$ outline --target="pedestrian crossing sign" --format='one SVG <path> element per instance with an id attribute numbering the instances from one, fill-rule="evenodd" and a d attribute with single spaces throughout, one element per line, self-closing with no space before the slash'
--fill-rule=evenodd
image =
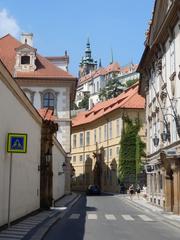
<path id="1" fill-rule="evenodd" d="M 7 144 L 7 152 L 12 153 L 26 153 L 27 151 L 27 134 L 23 133 L 8 133 Z"/>

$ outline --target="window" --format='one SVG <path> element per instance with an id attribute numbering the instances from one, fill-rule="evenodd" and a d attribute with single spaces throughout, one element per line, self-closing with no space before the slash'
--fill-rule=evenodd
<path id="1" fill-rule="evenodd" d="M 109 139 L 113 138 L 112 137 L 112 122 L 109 122 Z"/>
<path id="2" fill-rule="evenodd" d="M 99 127 L 99 144 L 101 141 L 101 127 Z"/>
<path id="3" fill-rule="evenodd" d="M 94 143 L 95 145 L 97 140 L 96 137 L 96 129 L 94 129 Z"/>
<path id="4" fill-rule="evenodd" d="M 104 159 L 106 159 L 107 155 L 107 150 L 105 148 L 104 153 Z"/>
<path id="5" fill-rule="evenodd" d="M 90 145 L 90 132 L 88 132 L 90 131 L 86 132 L 86 145 Z"/>
<path id="6" fill-rule="evenodd" d="M 86 160 L 87 160 L 91 157 L 90 156 L 88 153 L 86 156 Z"/>
<path id="7" fill-rule="evenodd" d="M 109 155 L 111 159 L 112 157 L 112 147 L 109 151 Z"/>
<path id="8" fill-rule="evenodd" d="M 76 162 L 76 156 L 73 156 L 73 162 Z"/>
<path id="9" fill-rule="evenodd" d="M 104 141 L 108 140 L 107 139 L 107 125 L 105 123 L 104 128 Z"/>
<path id="10" fill-rule="evenodd" d="M 43 107 L 46 108 L 54 108 L 55 106 L 55 99 L 53 93 L 49 92 L 48 92 L 44 94 L 43 97 Z"/>
<path id="11" fill-rule="evenodd" d="M 95 93 L 96 92 L 95 85 L 94 83 L 93 85 L 93 93 Z"/>
<path id="12" fill-rule="evenodd" d="M 76 135 L 73 135 L 73 148 L 76 148 L 76 143 L 77 143 L 76 139 Z"/>
<path id="13" fill-rule="evenodd" d="M 23 65 L 27 64 L 30 64 L 30 56 L 22 56 L 21 59 L 21 64 Z"/>
<path id="14" fill-rule="evenodd" d="M 99 92 L 99 82 L 97 82 L 97 92 Z"/>
<path id="15" fill-rule="evenodd" d="M 167 81 L 166 77 L 167 79 L 166 74 L 166 54 L 164 54 L 162 58 L 162 73 L 163 81 L 166 82 Z"/>
<path id="16" fill-rule="evenodd" d="M 116 120 L 116 135 L 118 138 L 121 134 L 121 119 L 122 118 Z"/>
<path id="17" fill-rule="evenodd" d="M 107 148 L 106 153 L 106 157 L 108 161 L 109 159 L 109 148 Z"/>
<path id="18" fill-rule="evenodd" d="M 174 73 L 175 71 L 175 42 L 173 39 L 170 44 L 170 75 Z"/>
<path id="19" fill-rule="evenodd" d="M 83 156 L 81 154 L 79 157 L 80 162 L 81 161 L 83 160 Z"/>
<path id="20" fill-rule="evenodd" d="M 84 146 L 83 145 L 83 133 L 80 133 L 80 147 Z"/>

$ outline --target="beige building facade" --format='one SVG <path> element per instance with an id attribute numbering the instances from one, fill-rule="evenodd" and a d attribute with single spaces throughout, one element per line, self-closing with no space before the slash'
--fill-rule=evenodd
<path id="1" fill-rule="evenodd" d="M 147 140 L 147 156 L 148 188 L 148 198 L 153 203 L 162 206 L 167 211 L 173 212 L 180 215 L 180 128 L 180 80 L 180 0 L 167 1 L 161 0 L 156 0 L 155 2 L 152 21 L 150 25 L 145 43 L 145 48 L 138 70 L 141 74 L 140 87 L 140 93 L 146 97 Z"/>
<path id="2" fill-rule="evenodd" d="M 140 118 L 140 120 L 144 125 L 144 99 L 138 95 L 138 85 L 135 86 L 118 96 L 119 97 L 98 104 L 89 111 L 80 113 L 72 120 L 72 129 L 71 144 L 72 148 L 71 155 L 71 162 L 75 170 L 75 175 L 72 182 L 72 189 L 77 190 L 86 190 L 89 184 L 96 184 L 100 186 L 102 191 L 119 192 L 119 184 L 117 176 L 117 170 L 119 157 L 120 143 L 123 126 L 123 116 L 127 116 L 131 119 L 135 119 Z M 144 131 L 141 129 L 140 135 L 144 137 Z"/>

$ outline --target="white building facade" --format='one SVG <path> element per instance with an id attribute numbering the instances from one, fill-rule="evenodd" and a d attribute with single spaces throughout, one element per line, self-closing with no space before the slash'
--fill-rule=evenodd
<path id="1" fill-rule="evenodd" d="M 138 70 L 141 74 L 140 86 L 140 91 L 142 95 L 146 96 L 147 137 L 147 159 L 148 163 L 147 167 L 148 175 L 148 196 L 150 201 L 165 208 L 166 211 L 171 211 L 180 215 L 180 167 L 179 163 L 180 151 L 180 145 L 179 143 L 180 135 L 180 72 L 180 3 L 178 0 L 168 1 L 155 0 L 154 12 L 150 28 L 147 34 L 146 45 Z"/>

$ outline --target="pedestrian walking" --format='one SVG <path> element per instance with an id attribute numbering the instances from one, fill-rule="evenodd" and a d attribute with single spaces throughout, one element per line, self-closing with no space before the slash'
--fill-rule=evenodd
<path id="1" fill-rule="evenodd" d="M 129 188 L 129 191 L 130 199 L 133 200 L 134 188 L 133 184 L 131 184 Z"/>
<path id="2" fill-rule="evenodd" d="M 139 184 L 138 183 L 136 189 L 138 200 L 140 195 L 141 189 Z"/>

